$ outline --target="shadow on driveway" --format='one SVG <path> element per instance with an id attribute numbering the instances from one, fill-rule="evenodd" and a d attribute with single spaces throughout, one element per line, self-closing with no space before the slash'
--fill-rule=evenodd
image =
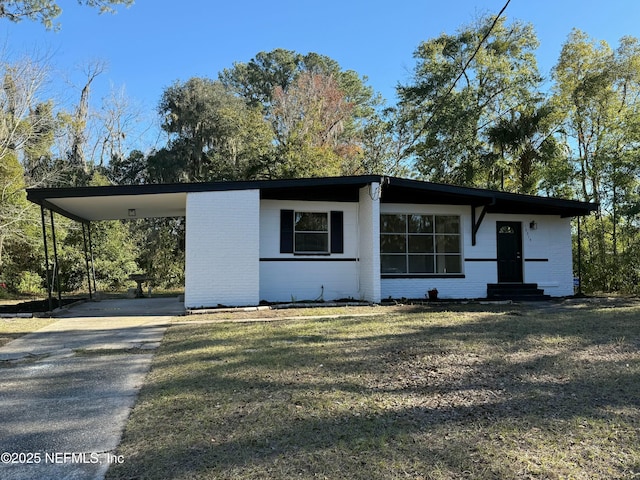
<path id="1" fill-rule="evenodd" d="M 159 345 L 172 317 L 184 314 L 184 305 L 175 298 L 153 298 L 147 299 L 108 300 L 79 304 L 58 312 L 56 322 L 0 347 L 0 478 L 15 480 L 39 478 L 102 479 L 109 465 L 116 461 L 127 461 L 113 456 L 131 409 L 150 366 L 154 351 Z"/>
<path id="2" fill-rule="evenodd" d="M 64 308 L 56 312 L 55 318 L 94 317 L 150 316 L 176 316 L 183 315 L 185 311 L 183 302 L 179 301 L 178 297 L 161 297 L 157 298 L 121 299 L 113 299 L 98 301 L 92 301 L 76 304 L 69 308 Z"/>

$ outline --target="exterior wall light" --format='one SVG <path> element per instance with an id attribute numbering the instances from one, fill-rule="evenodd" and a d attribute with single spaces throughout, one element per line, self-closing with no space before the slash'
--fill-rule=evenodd
<path id="1" fill-rule="evenodd" d="M 536 230 L 537 228 L 537 223 L 535 221 L 531 221 L 529 225 L 530 230 Z"/>
<path id="2" fill-rule="evenodd" d="M 128 216 L 131 217 L 136 217 L 136 209 L 128 209 Z"/>

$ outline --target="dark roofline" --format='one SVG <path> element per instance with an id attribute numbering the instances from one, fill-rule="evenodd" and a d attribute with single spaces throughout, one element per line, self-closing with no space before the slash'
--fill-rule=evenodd
<path id="1" fill-rule="evenodd" d="M 373 182 L 380 182 L 383 177 L 374 175 L 365 175 L 361 176 L 327 177 L 275 180 L 237 181 L 229 181 L 190 183 L 123 185 L 48 188 L 33 188 L 27 189 L 27 199 L 40 205 L 44 199 L 90 197 L 121 195 L 143 195 L 169 193 L 185 193 L 215 191 L 248 190 L 255 189 L 264 190 L 271 189 L 304 188 L 331 186 L 363 186 Z"/>
<path id="2" fill-rule="evenodd" d="M 358 188 L 374 183 L 380 183 L 382 187 L 382 202 L 455 204 L 486 208 L 487 213 L 535 213 L 568 217 L 587 215 L 599 206 L 593 203 L 547 197 L 517 194 L 470 187 L 465 187 L 378 175 L 362 175 L 360 176 L 329 177 L 275 180 L 231 181 L 196 183 L 187 183 L 49 188 L 37 188 L 27 189 L 27 199 L 34 203 L 44 206 L 66 216 L 71 214 L 58 208 L 48 200 L 59 198 L 71 198 L 201 192 L 257 189 L 263 192 L 264 198 L 288 198 L 287 195 L 300 196 L 305 199 L 327 200 L 333 198 L 348 201 L 357 201 L 357 194 L 349 187 Z"/>
<path id="3" fill-rule="evenodd" d="M 478 188 L 457 186 L 416 180 L 391 177 L 385 177 L 388 185 L 400 188 L 428 191 L 434 193 L 464 197 L 475 200 L 471 205 L 476 207 L 483 206 L 488 206 L 488 211 L 500 212 L 500 207 L 523 205 L 539 206 L 546 209 L 568 210 L 563 216 L 576 216 L 587 215 L 598 208 L 598 204 L 580 201 L 513 193 Z"/>

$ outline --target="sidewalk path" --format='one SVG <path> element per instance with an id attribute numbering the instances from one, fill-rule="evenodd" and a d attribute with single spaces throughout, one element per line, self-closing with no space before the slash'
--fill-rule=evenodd
<path id="1" fill-rule="evenodd" d="M 159 345 L 171 318 L 183 313 L 183 305 L 175 298 L 108 300 L 78 305 L 60 314 L 60 320 L 38 331 L 19 338 L 0 348 L 0 478 L 13 480 L 32 479 L 102 479 L 110 463 L 127 460 L 115 457 L 115 451 L 137 394 L 150 367 L 154 349 Z"/>

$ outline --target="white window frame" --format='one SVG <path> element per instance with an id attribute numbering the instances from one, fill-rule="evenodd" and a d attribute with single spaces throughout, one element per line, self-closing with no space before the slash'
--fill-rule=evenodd
<path id="1" fill-rule="evenodd" d="M 330 230 L 331 214 L 327 211 L 308 211 L 306 210 L 302 211 L 294 210 L 293 233 L 293 253 L 299 255 L 329 255 L 331 251 L 330 240 L 331 242 Z M 297 246 L 298 246 L 297 238 L 298 234 L 322 235 L 326 236 L 326 249 L 322 250 L 299 250 Z M 326 223 L 326 230 L 297 230 L 296 228 L 298 221 L 298 215 L 304 215 L 302 214 L 320 215 L 324 215 Z"/>

